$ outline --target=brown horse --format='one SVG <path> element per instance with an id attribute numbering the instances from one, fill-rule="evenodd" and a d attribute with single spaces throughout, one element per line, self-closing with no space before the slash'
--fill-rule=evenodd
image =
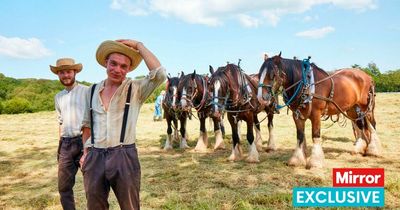
<path id="1" fill-rule="evenodd" d="M 278 91 L 282 86 L 283 90 L 283 96 L 285 103 L 293 112 L 293 117 L 297 131 L 297 143 L 296 148 L 288 163 L 293 166 L 306 165 L 306 168 L 317 167 L 323 167 L 324 155 L 322 148 L 322 141 L 320 135 L 321 121 L 321 117 L 342 114 L 352 121 L 356 140 L 355 147 L 353 152 L 368 155 L 379 156 L 379 141 L 375 129 L 376 122 L 374 117 L 375 95 L 374 84 L 372 78 L 364 72 L 358 69 L 349 68 L 339 70 L 330 75 L 315 65 L 308 62 L 309 59 L 302 60 L 283 59 L 280 54 L 271 58 L 267 58 L 262 65 L 259 72 L 260 83 L 257 97 L 260 103 L 266 105 L 271 103 L 271 99 L 275 98 Z M 306 148 L 306 141 L 304 132 L 305 126 L 305 122 L 308 118 L 311 121 L 312 127 L 313 146 L 310 158 L 306 160 L 305 152 Z"/>
<path id="2" fill-rule="evenodd" d="M 227 116 L 232 130 L 232 139 L 233 143 L 232 148 L 232 153 L 229 158 L 229 160 L 234 161 L 241 159 L 242 153 L 240 146 L 240 135 L 238 131 L 238 122 L 242 120 L 246 122 L 247 126 L 247 139 L 250 146 L 249 149 L 249 154 L 247 160 L 249 162 L 259 162 L 259 155 L 257 147 L 258 142 L 262 143 L 260 138 L 256 138 L 254 142 L 253 126 L 258 126 L 258 132 L 259 130 L 259 122 L 256 114 L 265 109 L 259 104 L 256 97 L 257 83 L 247 75 L 236 65 L 232 64 L 229 64 L 223 67 L 219 67 L 214 73 L 214 69 L 210 66 L 211 77 L 210 80 L 209 90 L 213 95 L 211 105 L 211 109 L 213 117 L 220 117 L 225 112 L 227 112 Z"/>
<path id="3" fill-rule="evenodd" d="M 209 115 L 210 106 L 207 105 L 211 97 L 208 91 L 208 77 L 201 75 L 196 74 L 196 70 L 192 74 L 184 75 L 184 73 L 182 72 L 180 81 L 178 85 L 178 93 L 180 93 L 180 109 L 185 112 L 191 112 L 192 108 L 196 109 L 200 122 L 200 135 L 196 146 L 195 151 L 203 152 L 207 150 L 208 144 L 208 138 L 205 123 L 206 119 Z M 215 117 L 209 116 L 213 119 L 215 138 L 215 142 L 214 149 L 224 149 L 225 147 L 223 140 L 224 131 L 224 127 L 220 117 Z"/>
<path id="4" fill-rule="evenodd" d="M 178 109 L 178 91 L 179 77 L 168 77 L 166 89 L 166 93 L 165 98 L 162 105 L 164 110 L 164 117 L 167 122 L 167 138 L 165 143 L 164 150 L 168 150 L 172 149 L 172 140 L 178 141 L 179 137 L 178 132 L 178 119 L 181 125 L 180 127 L 181 139 L 180 144 L 180 148 L 185 149 L 190 147 L 187 144 L 187 138 L 188 140 L 186 129 L 186 124 L 189 113 Z M 172 138 L 172 126 L 174 129 L 174 138 Z"/>

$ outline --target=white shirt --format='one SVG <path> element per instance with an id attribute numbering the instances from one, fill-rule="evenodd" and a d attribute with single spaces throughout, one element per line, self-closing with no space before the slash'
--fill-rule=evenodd
<path id="1" fill-rule="evenodd" d="M 86 98 L 89 87 L 81 84 L 77 84 L 69 92 L 65 89 L 58 93 L 55 97 L 55 107 L 58 121 L 61 127 L 61 137 L 74 137 L 80 135 L 81 133 L 83 117 L 84 117 L 84 111 L 86 106 Z"/>
<path id="2" fill-rule="evenodd" d="M 162 67 L 157 68 L 157 69 L 150 71 L 148 76 L 143 79 L 137 80 L 131 80 L 130 78 L 126 78 L 118 88 L 112 97 L 109 103 L 108 110 L 105 110 L 101 100 L 100 93 L 104 88 L 105 80 L 96 85 L 92 101 L 93 117 L 94 147 L 101 148 L 106 148 L 120 145 L 120 137 L 124 111 L 128 89 L 130 84 L 132 85 L 132 90 L 130 104 L 127 121 L 125 136 L 123 144 L 133 144 L 136 140 L 136 125 L 141 106 L 144 102 L 159 85 L 165 81 L 166 77 L 166 70 Z M 84 119 L 84 127 L 90 127 L 90 111 L 89 107 L 90 101 L 90 94 L 91 90 L 89 90 L 87 96 L 87 104 Z M 91 137 L 85 142 L 85 147 L 91 146 Z"/>

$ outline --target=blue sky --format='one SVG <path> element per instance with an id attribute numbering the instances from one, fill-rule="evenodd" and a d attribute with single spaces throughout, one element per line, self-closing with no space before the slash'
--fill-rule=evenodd
<path id="1" fill-rule="evenodd" d="M 195 69 L 200 73 L 208 73 L 208 64 L 216 67 L 224 65 L 228 62 L 236 63 L 238 59 L 242 59 L 241 67 L 248 73 L 257 73 L 262 63 L 262 56 L 265 52 L 272 56 L 282 51 L 282 57 L 291 58 L 295 56 L 302 58 L 312 55 L 312 61 L 322 68 L 328 71 L 357 64 L 364 66 L 373 61 L 383 71 L 400 69 L 400 17 L 399 13 L 400 1 L 394 0 L 356 0 L 352 1 L 344 0 L 225 0 L 109 0 L 98 1 L 92 0 L 79 1 L 31 0 L 20 1 L 12 0 L 3 0 L 0 9 L 0 73 L 16 78 L 35 78 L 58 79 L 49 69 L 49 64 L 54 65 L 58 57 L 72 57 L 83 64 L 84 70 L 77 75 L 78 80 L 97 82 L 106 77 L 105 70 L 95 61 L 95 53 L 98 46 L 104 40 L 127 38 L 140 40 L 156 54 L 169 73 L 174 76 L 181 71 L 189 73 Z M 135 71 L 129 74 L 130 78 L 148 73 L 143 62 Z"/>

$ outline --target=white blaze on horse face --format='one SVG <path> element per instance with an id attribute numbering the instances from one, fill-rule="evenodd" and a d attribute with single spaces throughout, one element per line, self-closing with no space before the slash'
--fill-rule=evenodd
<path id="1" fill-rule="evenodd" d="M 182 91 L 181 104 L 182 108 L 185 108 L 187 106 L 187 102 L 186 97 L 187 99 L 186 91 L 186 87 L 184 87 Z"/>
<path id="2" fill-rule="evenodd" d="M 266 75 L 267 69 L 268 68 L 264 68 L 264 70 L 262 72 L 259 82 L 259 84 L 262 84 L 264 81 Z M 263 88 L 264 87 L 260 86 L 258 88 L 257 98 L 260 100 L 264 99 L 262 97 Z"/>
<path id="3" fill-rule="evenodd" d="M 176 105 L 177 91 L 177 87 L 176 86 L 172 87 L 173 89 L 173 95 L 172 106 L 174 107 Z"/>
<path id="4" fill-rule="evenodd" d="M 220 82 L 218 79 L 216 82 L 215 80 L 214 87 L 214 98 L 213 100 L 215 108 L 215 112 L 219 111 L 218 110 L 218 101 L 219 103 L 218 98 L 219 97 L 218 94 L 219 90 L 221 86 Z"/>

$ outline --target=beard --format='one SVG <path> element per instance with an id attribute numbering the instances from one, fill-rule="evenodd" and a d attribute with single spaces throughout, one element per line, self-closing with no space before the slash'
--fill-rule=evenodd
<path id="1" fill-rule="evenodd" d="M 60 79 L 60 82 L 65 86 L 72 86 L 75 82 L 75 78 L 70 78 L 72 79 Z"/>

